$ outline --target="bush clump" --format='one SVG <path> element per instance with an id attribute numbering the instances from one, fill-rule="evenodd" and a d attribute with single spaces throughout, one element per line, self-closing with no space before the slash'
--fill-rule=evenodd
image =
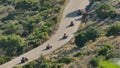
<path id="1" fill-rule="evenodd" d="M 113 17 L 115 13 L 115 10 L 111 4 L 105 2 L 105 3 L 100 4 L 100 5 L 95 11 L 98 17 L 102 19 L 104 19 L 108 17 Z"/>
<path id="2" fill-rule="evenodd" d="M 28 63 L 30 64 L 28 64 L 24 66 L 17 66 L 13 68 L 62 68 L 63 66 L 63 64 L 58 63 L 51 61 L 45 61 L 45 60 L 42 62 L 35 61 Z"/>
<path id="3" fill-rule="evenodd" d="M 95 57 L 91 59 L 93 60 L 90 61 L 90 63 L 93 67 L 97 67 L 99 63 L 99 59 L 101 58 Z"/>
<path id="4" fill-rule="evenodd" d="M 101 55 L 106 56 L 109 51 L 113 48 L 111 45 L 105 45 L 98 51 L 98 55 Z"/>
<path id="5" fill-rule="evenodd" d="M 82 55 L 87 55 L 89 53 L 86 51 L 81 51 L 76 54 L 74 55 L 77 57 L 81 56 Z"/>
<path id="6" fill-rule="evenodd" d="M 11 56 L 21 54 L 23 52 L 23 48 L 25 44 L 24 39 L 22 38 L 18 35 L 10 35 L 8 36 L 4 36 L 0 37 L 0 48 L 4 49 L 6 53 L 7 56 Z"/>
<path id="7" fill-rule="evenodd" d="M 75 37 L 75 42 L 78 47 L 83 47 L 86 42 L 87 42 L 86 33 L 87 32 L 83 31 L 81 32 L 76 36 Z"/>
<path id="8" fill-rule="evenodd" d="M 95 40 L 95 38 L 97 38 L 103 34 L 105 33 L 98 27 L 94 26 L 95 27 L 89 27 L 88 29 L 81 32 L 77 34 L 77 36 L 75 38 L 75 42 L 78 47 L 83 47 L 86 42 L 90 40 Z"/>
<path id="9" fill-rule="evenodd" d="M 59 63 L 64 63 L 68 64 L 75 60 L 74 58 L 67 56 L 65 56 L 60 58 L 56 61 Z"/>
<path id="10" fill-rule="evenodd" d="M 0 57 L 0 65 L 6 62 L 7 62 L 13 58 L 9 57 Z"/>
<path id="11" fill-rule="evenodd" d="M 106 35 L 109 36 L 114 35 L 112 36 L 119 35 L 120 33 L 120 22 L 116 22 L 116 23 L 109 27 Z"/>

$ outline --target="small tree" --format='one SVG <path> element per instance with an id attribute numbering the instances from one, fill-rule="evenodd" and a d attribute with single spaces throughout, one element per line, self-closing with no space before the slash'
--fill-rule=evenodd
<path id="1" fill-rule="evenodd" d="M 109 28 L 106 35 L 108 36 L 113 35 L 119 35 L 120 33 L 120 23 L 118 22 L 116 23 L 109 27 Z"/>
<path id="2" fill-rule="evenodd" d="M 98 27 L 96 26 L 93 27 L 89 27 L 86 31 L 86 36 L 88 40 L 93 40 L 98 37 L 102 35 L 103 34 L 105 33 Z"/>
<path id="3" fill-rule="evenodd" d="M 107 55 L 107 54 L 112 48 L 112 46 L 110 45 L 105 45 L 98 51 L 98 55 L 103 55 L 103 56 Z"/>
<path id="4" fill-rule="evenodd" d="M 111 4 L 104 2 L 106 3 L 102 3 L 95 11 L 96 11 L 97 16 L 103 19 L 109 17 L 113 17 L 115 13 L 115 10 Z"/>
<path id="5" fill-rule="evenodd" d="M 82 48 L 87 41 L 86 35 L 86 31 L 83 31 L 79 33 L 75 38 L 75 42 L 77 46 Z"/>
<path id="6" fill-rule="evenodd" d="M 99 59 L 97 58 L 93 58 L 90 62 L 90 63 L 93 67 L 97 67 L 99 63 Z"/>
<path id="7" fill-rule="evenodd" d="M 100 36 L 104 33 L 101 29 L 95 26 L 96 27 L 90 27 L 86 30 L 83 31 L 79 33 L 78 34 L 75 38 L 75 42 L 78 47 L 83 47 L 86 42 L 90 40 L 96 40 L 94 39 Z"/>

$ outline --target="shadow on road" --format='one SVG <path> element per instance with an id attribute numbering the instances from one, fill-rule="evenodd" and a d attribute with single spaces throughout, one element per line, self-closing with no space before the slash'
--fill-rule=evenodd
<path id="1" fill-rule="evenodd" d="M 72 27 L 74 27 L 69 25 L 67 26 L 65 27 L 67 28 Z"/>
<path id="2" fill-rule="evenodd" d="M 17 64 L 16 65 L 24 64 L 20 62 Z"/>
<path id="3" fill-rule="evenodd" d="M 44 48 L 46 49 L 41 50 L 44 51 L 49 49 Z"/>
<path id="4" fill-rule="evenodd" d="M 57 41 L 63 40 L 63 38 L 61 38 Z"/>
<path id="5" fill-rule="evenodd" d="M 81 21 L 82 19 L 81 18 L 77 18 L 77 19 L 74 20 L 76 21 Z"/>
<path id="6" fill-rule="evenodd" d="M 76 10 L 72 12 L 71 12 L 66 15 L 66 17 L 73 17 L 80 16 L 81 15 L 79 11 L 80 10 Z"/>

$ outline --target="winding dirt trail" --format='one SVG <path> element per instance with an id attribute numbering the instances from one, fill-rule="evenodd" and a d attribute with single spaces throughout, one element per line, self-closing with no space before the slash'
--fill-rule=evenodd
<path id="1" fill-rule="evenodd" d="M 70 0 L 66 7 L 65 8 L 63 12 L 62 17 L 58 30 L 55 34 L 54 36 L 53 36 L 47 41 L 38 47 L 34 49 L 33 49 L 30 51 L 22 55 L 21 55 L 18 57 L 2 65 L 0 65 L 0 68 L 12 68 L 14 66 L 27 64 L 29 62 L 39 58 L 41 54 L 44 55 L 45 55 L 51 52 L 60 47 L 66 43 L 72 38 L 74 37 L 74 34 L 77 30 L 80 24 L 80 20 L 81 16 L 77 16 L 77 10 L 79 9 L 83 9 L 89 4 L 89 0 Z M 27 63 L 21 64 L 19 64 L 22 57 L 27 57 L 29 59 Z M 46 46 L 48 43 L 52 45 L 53 46 L 52 48 L 48 50 L 44 50 Z M 64 33 L 68 34 L 68 38 L 66 39 L 60 39 L 62 38 Z M 68 26 L 72 20 L 73 22 L 74 20 L 75 25 L 71 27 L 68 27 Z"/>

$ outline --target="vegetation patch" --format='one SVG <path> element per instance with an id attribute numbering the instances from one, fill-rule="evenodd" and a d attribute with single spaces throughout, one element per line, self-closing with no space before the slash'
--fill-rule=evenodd
<path id="1" fill-rule="evenodd" d="M 101 49 L 98 51 L 98 55 L 101 55 L 106 56 L 110 50 L 112 50 L 113 47 L 110 45 L 103 45 Z"/>
<path id="2" fill-rule="evenodd" d="M 75 59 L 71 57 L 67 56 L 63 57 L 61 57 L 56 61 L 59 63 L 64 63 L 68 64 L 74 61 Z"/>
<path id="3" fill-rule="evenodd" d="M 114 35 L 112 36 L 120 35 L 120 22 L 117 22 L 115 23 L 109 27 L 106 35 L 109 36 Z"/>
<path id="4" fill-rule="evenodd" d="M 61 13 L 61 9 L 64 4 L 65 0 L 16 0 L 0 0 L 0 7 L 3 7 L 1 8 L 0 9 L 0 37 L 0 52 L 2 52 L 5 54 L 0 54 L 0 56 L 11 56 L 9 57 L 17 56 L 29 50 L 38 46 L 44 42 L 49 39 L 50 36 L 54 33 L 57 28 L 57 26 L 59 18 L 59 14 Z"/>
<path id="5" fill-rule="evenodd" d="M 118 65 L 111 62 L 100 57 L 96 57 L 98 58 L 93 58 L 90 63 L 95 67 L 100 68 L 119 68 L 120 66 L 118 66 Z"/>
<path id="6" fill-rule="evenodd" d="M 0 57 L 0 64 L 2 64 L 11 60 L 13 58 L 11 57 Z"/>
<path id="7" fill-rule="evenodd" d="M 104 19 L 108 17 L 113 17 L 115 14 L 115 10 L 112 5 L 106 2 L 102 3 L 101 3 L 99 7 L 95 10 L 98 17 Z"/>
<path id="8" fill-rule="evenodd" d="M 88 42 L 90 40 L 94 40 L 99 37 L 103 34 L 104 34 L 102 30 L 98 27 L 94 26 L 96 27 L 90 27 L 86 30 L 79 32 L 75 38 L 75 42 L 78 47 L 83 47 L 87 41 Z"/>

